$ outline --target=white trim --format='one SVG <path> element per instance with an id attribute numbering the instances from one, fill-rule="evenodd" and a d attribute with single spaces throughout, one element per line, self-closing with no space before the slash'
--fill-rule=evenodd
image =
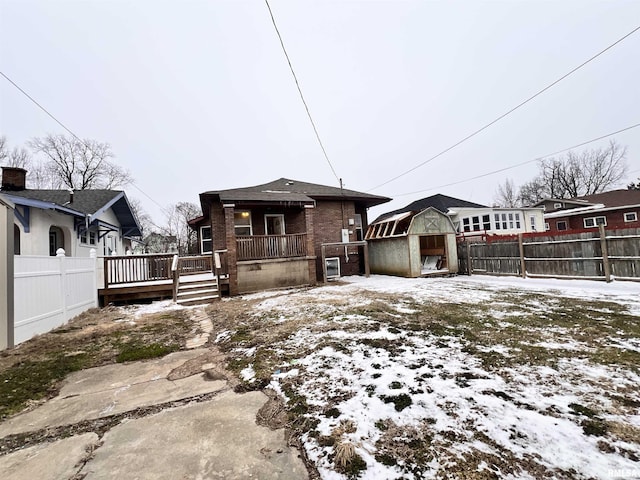
<path id="1" fill-rule="evenodd" d="M 212 253 L 213 249 L 212 233 L 212 229 L 210 225 L 200 226 L 200 250 L 201 254 L 205 254 Z M 204 246 L 203 246 L 205 239 L 204 240 L 203 229 L 209 228 L 209 237 L 207 241 L 211 242 L 211 250 L 204 251 Z"/>
<path id="2" fill-rule="evenodd" d="M 280 218 L 281 220 L 282 228 L 282 232 L 280 233 L 270 234 L 273 235 L 281 235 L 286 234 L 286 230 L 285 219 L 284 214 L 264 214 L 264 219 L 265 235 L 270 235 L 268 231 L 268 224 L 267 219 L 270 218 Z"/>
<path id="3" fill-rule="evenodd" d="M 637 221 L 638 217 L 637 212 L 627 212 L 623 214 L 624 218 L 624 222 L 633 222 Z M 633 216 L 633 217 L 628 219 L 627 216 Z"/>
<path id="4" fill-rule="evenodd" d="M 587 217 L 583 218 L 583 222 L 584 228 L 598 228 L 599 225 L 607 226 L 607 220 L 606 216 L 602 215 L 602 216 Z M 587 225 L 587 220 L 591 220 L 593 221 L 593 225 Z M 605 221 L 602 223 L 598 223 L 598 219 L 602 219 Z"/>

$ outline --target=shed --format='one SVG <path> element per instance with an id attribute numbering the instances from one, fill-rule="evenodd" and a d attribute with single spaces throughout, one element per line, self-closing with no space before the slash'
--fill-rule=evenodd
<path id="1" fill-rule="evenodd" d="M 372 224 L 368 229 L 366 236 L 369 246 L 369 260 L 371 273 L 410 277 L 417 277 L 437 274 L 458 273 L 458 263 L 455 228 L 450 218 L 432 206 L 418 212 L 404 212 L 385 217 Z"/>

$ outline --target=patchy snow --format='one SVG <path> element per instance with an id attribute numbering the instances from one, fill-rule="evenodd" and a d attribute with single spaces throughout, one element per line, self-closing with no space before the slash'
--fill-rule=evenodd
<path id="1" fill-rule="evenodd" d="M 138 318 L 145 315 L 158 313 L 167 311 L 184 309 L 185 308 L 189 308 L 177 304 L 171 300 L 165 300 L 163 301 L 157 301 L 147 304 L 134 304 L 120 307 L 129 317 Z"/>
<path id="2" fill-rule="evenodd" d="M 381 298 L 391 296 L 389 320 L 417 313 L 417 305 L 455 304 L 464 306 L 483 328 L 501 333 L 515 326 L 510 322 L 528 314 L 542 318 L 557 311 L 568 300 L 612 302 L 626 309 L 627 315 L 640 316 L 640 284 L 628 282 L 605 283 L 577 280 L 527 279 L 477 276 L 436 279 L 409 279 L 381 276 L 343 278 L 344 284 L 251 298 L 260 300 L 254 312 L 279 323 L 304 316 L 317 320 L 306 323 L 276 347 L 288 352 L 305 347 L 293 370 L 289 364 L 274 372 L 270 387 L 287 399 L 282 383 L 296 376 L 291 384 L 312 408 L 307 415 L 316 421 L 315 435 L 303 435 L 304 447 L 323 479 L 347 479 L 334 466 L 336 447 L 318 439 L 331 436 L 352 444 L 367 465 L 358 478 L 443 478 L 451 464 L 470 462 L 474 471 L 487 471 L 499 478 L 537 478 L 550 476 L 565 478 L 610 478 L 620 471 L 640 472 L 640 444 L 622 435 L 590 432 L 605 424 L 609 430 L 634 428 L 636 440 L 640 423 L 636 409 L 613 408 L 612 396 L 627 397 L 629 402 L 639 402 L 640 376 L 633 370 L 584 358 L 584 352 L 595 351 L 593 345 L 570 336 L 581 333 L 581 324 L 543 328 L 537 325 L 519 325 L 511 344 L 474 345 L 459 334 L 465 326 L 458 326 L 458 334 L 447 334 L 447 324 L 440 334 L 372 319 L 364 313 L 344 313 L 344 309 L 356 310 L 372 303 L 372 293 Z M 509 360 L 512 355 L 521 355 L 532 347 L 549 351 L 548 365 L 522 361 L 504 366 L 483 364 L 482 353 Z M 594 344 L 632 352 L 640 351 L 638 338 L 611 337 L 593 339 Z M 392 442 L 408 442 L 418 460 L 392 459 L 393 450 L 383 451 Z M 613 311 L 608 308 L 595 309 L 604 323 Z M 404 433 L 389 438 L 388 424 Z M 322 414 L 324 407 L 335 409 L 335 414 Z M 504 300 L 510 295 L 520 295 L 515 301 Z M 250 378 L 251 366 L 242 375 Z"/>
<path id="3" fill-rule="evenodd" d="M 255 378 L 255 371 L 253 367 L 253 364 L 250 364 L 240 372 L 240 376 L 242 380 L 249 382 L 252 382 Z"/>

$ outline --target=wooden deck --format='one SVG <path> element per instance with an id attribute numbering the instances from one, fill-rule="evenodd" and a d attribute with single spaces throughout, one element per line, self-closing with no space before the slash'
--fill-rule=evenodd
<path id="1" fill-rule="evenodd" d="M 120 284 L 107 288 L 103 288 L 98 290 L 99 303 L 101 307 L 114 303 L 134 303 L 143 300 L 161 300 L 173 298 L 173 280 L 162 280 L 164 281 L 148 282 L 133 284 Z"/>

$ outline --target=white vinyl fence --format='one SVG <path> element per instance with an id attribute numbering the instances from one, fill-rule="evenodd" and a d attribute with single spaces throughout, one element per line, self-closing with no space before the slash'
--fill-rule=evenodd
<path id="1" fill-rule="evenodd" d="M 98 307 L 96 275 L 96 260 L 94 251 L 92 257 L 64 257 L 64 251 L 59 251 L 59 257 L 15 255 L 14 260 L 14 339 L 16 345 L 29 339 L 35 335 L 47 332 L 65 323 L 70 319 L 91 308 Z"/>

